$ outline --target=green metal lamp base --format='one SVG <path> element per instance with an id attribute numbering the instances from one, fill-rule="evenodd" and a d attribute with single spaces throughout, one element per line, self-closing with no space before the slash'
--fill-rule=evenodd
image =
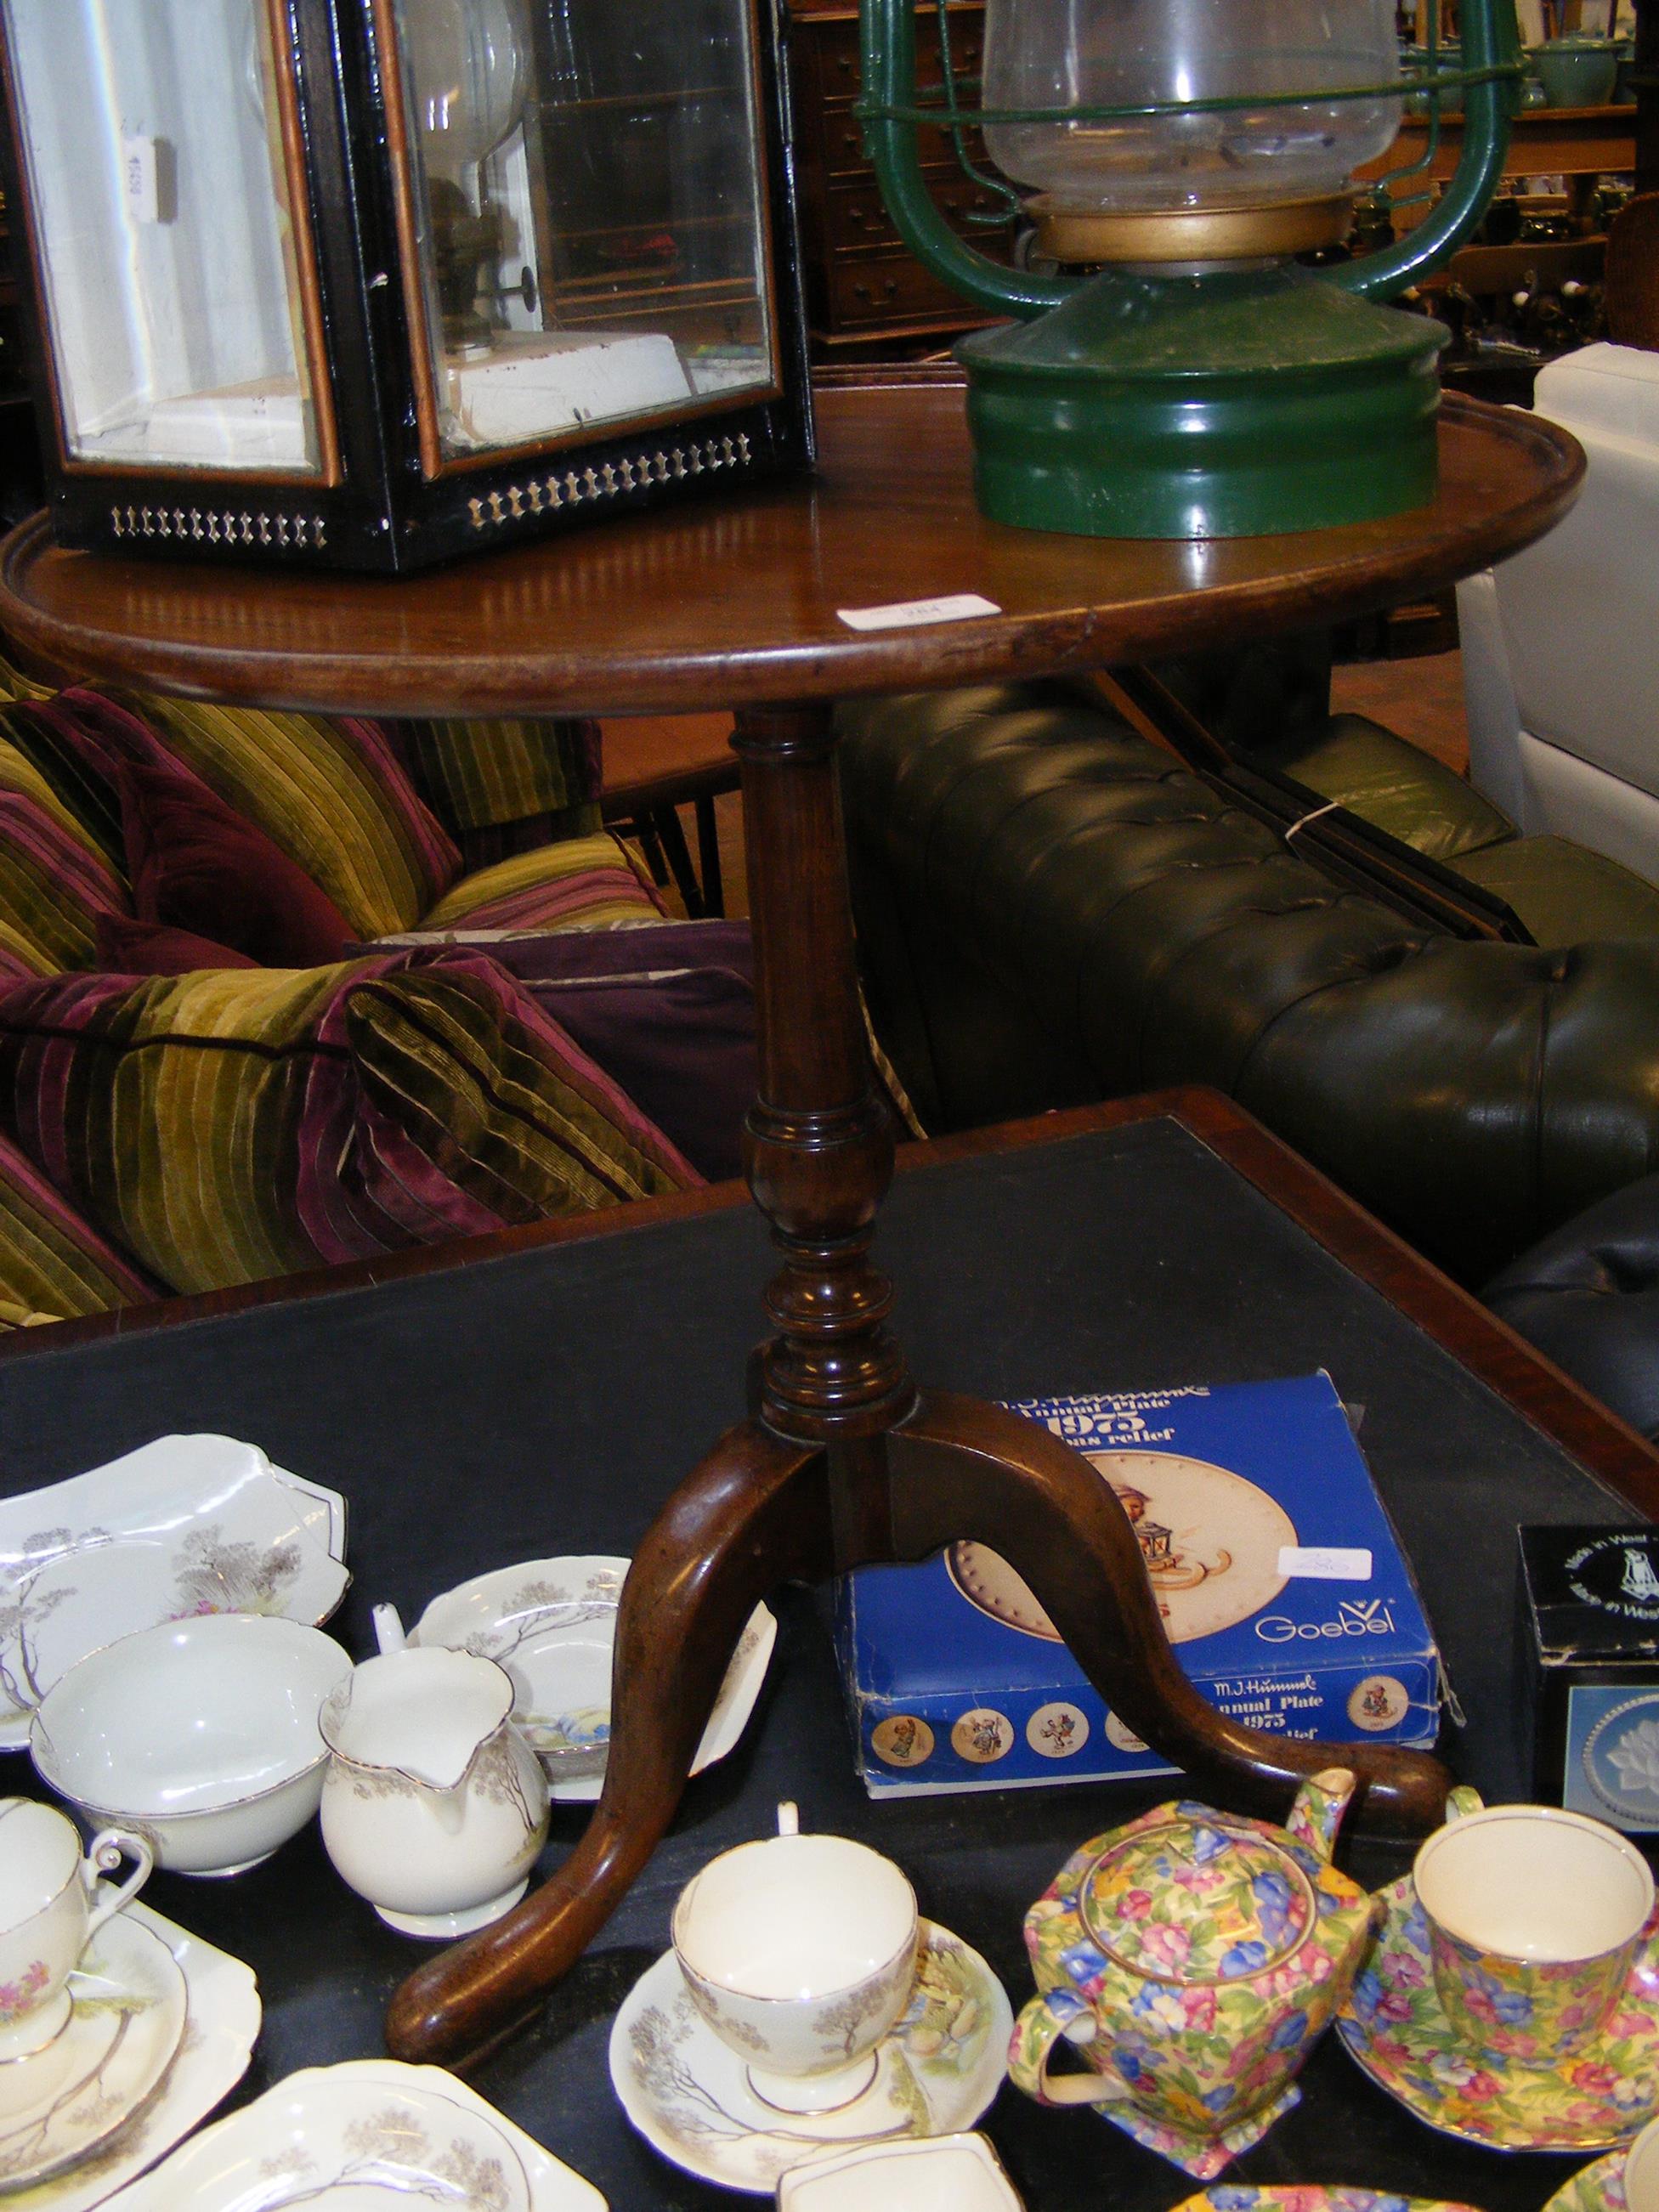
<path id="1" fill-rule="evenodd" d="M 970 334 L 955 349 L 967 373 L 978 502 L 993 520 L 1029 528 L 1092 536 L 1185 539 L 1255 536 L 1375 519 L 1428 504 L 1437 487 L 1437 356 L 1449 335 L 1431 319 L 1370 304 L 1292 264 L 1178 275 L 1108 269 L 1041 318 Z"/>

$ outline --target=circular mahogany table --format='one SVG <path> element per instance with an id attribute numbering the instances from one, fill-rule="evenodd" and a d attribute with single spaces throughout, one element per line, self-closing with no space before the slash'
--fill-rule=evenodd
<path id="1" fill-rule="evenodd" d="M 820 395 L 821 473 L 650 513 L 413 579 L 386 580 L 96 557 L 58 550 L 38 520 L 0 548 L 0 625 L 61 667 L 217 700 L 396 714 L 737 710 L 757 957 L 761 1084 L 747 1127 L 748 1180 L 783 1255 L 765 1300 L 775 1332 L 753 1362 L 750 1418 L 720 1439 L 667 1504 L 636 1553 L 619 1614 L 611 1754 L 602 1796 L 580 1845 L 555 1875 L 500 1923 L 416 1972 L 392 2001 L 387 2040 L 407 2059 L 453 2058 L 521 2017 L 592 1939 L 668 1825 L 730 1653 L 753 1607 L 778 1580 L 928 1553 L 958 1536 L 994 1543 L 1032 1586 L 1095 1686 L 1131 1728 L 1229 1802 L 1279 1810 L 1302 1775 L 1338 1760 L 1358 1769 L 1372 1825 L 1421 1831 L 1440 1819 L 1449 1777 L 1424 1753 L 1293 1742 L 1243 1729 L 1200 1699 L 1170 1651 L 1129 1525 L 1108 1485 L 1048 1432 L 988 1405 L 916 1389 L 886 1323 L 891 1289 L 867 1254 L 892 1164 L 891 1132 L 866 1066 L 834 769 L 831 702 L 848 694 L 1094 668 L 1333 622 L 1443 586 L 1539 537 L 1571 503 L 1583 462 L 1571 439 L 1535 417 L 1449 398 L 1441 420 L 1441 489 L 1432 507 L 1384 521 L 1277 538 L 1192 544 L 1088 540 L 1012 530 L 977 515 L 959 385 L 874 374 Z M 847 626 L 837 611 L 964 593 L 993 601 L 995 615 L 870 633 Z"/>

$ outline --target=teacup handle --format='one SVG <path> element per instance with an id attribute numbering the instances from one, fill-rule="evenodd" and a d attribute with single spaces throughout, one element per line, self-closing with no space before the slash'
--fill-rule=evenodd
<path id="1" fill-rule="evenodd" d="M 1047 2066 L 1054 2045 L 1062 2035 L 1075 2042 L 1093 2041 L 1096 2024 L 1090 2006 L 1069 1989 L 1057 1988 L 1029 2002 L 1018 2015 L 1009 2046 L 1008 2073 L 1017 2087 L 1040 2104 L 1052 2106 L 1103 2103 L 1127 2099 L 1129 2090 L 1115 2075 L 1090 2072 L 1050 2075 Z M 1087 2033 L 1077 2033 L 1079 2023 L 1086 2023 Z"/>
<path id="2" fill-rule="evenodd" d="M 131 1902 L 147 1881 L 155 1865 L 151 1844 L 139 1835 L 118 1828 L 106 1828 L 94 1837 L 81 1869 L 90 1903 L 87 1932 L 88 1940 L 116 1913 Z M 133 1872 L 119 1887 L 112 1889 L 99 1879 L 102 1874 L 115 1872 L 125 1855 L 138 1862 Z"/>
<path id="3" fill-rule="evenodd" d="M 1471 1785 L 1457 1785 L 1448 1794 L 1443 1822 L 1449 1826 L 1458 1820 L 1485 1810 L 1484 1802 L 1479 1791 Z"/>

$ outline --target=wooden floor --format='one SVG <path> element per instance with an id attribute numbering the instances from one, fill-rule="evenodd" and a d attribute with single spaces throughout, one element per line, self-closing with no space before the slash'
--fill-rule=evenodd
<path id="1" fill-rule="evenodd" d="M 1342 665 L 1334 672 L 1332 710 L 1364 713 L 1461 773 L 1467 770 L 1468 757 L 1460 654 L 1455 651 L 1437 655 Z M 635 718 L 607 722 L 604 727 L 606 788 L 639 781 L 725 752 L 732 723 L 726 714 L 681 718 Z M 749 911 L 744 864 L 743 819 L 739 796 L 734 792 L 716 799 L 726 913 L 734 917 Z M 672 885 L 665 895 L 677 915 L 684 910 Z"/>
<path id="2" fill-rule="evenodd" d="M 1455 651 L 1433 656 L 1357 664 L 1335 669 L 1332 688 L 1333 711 L 1361 713 L 1391 729 L 1462 774 L 1468 771 L 1468 753 L 1460 653 Z"/>

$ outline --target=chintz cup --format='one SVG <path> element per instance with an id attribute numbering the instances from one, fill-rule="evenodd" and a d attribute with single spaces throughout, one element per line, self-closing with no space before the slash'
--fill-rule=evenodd
<path id="1" fill-rule="evenodd" d="M 713 2032 L 745 2062 L 749 2087 L 764 2103 L 787 2112 L 836 2110 L 863 2094 L 875 2078 L 878 2045 L 902 2014 L 915 1983 L 918 1936 L 918 1909 L 911 1885 L 896 1865 L 861 1844 L 834 1836 L 799 1834 L 781 1817 L 779 1835 L 725 1852 L 701 1871 L 682 1893 L 672 1918 L 673 1947 L 690 1997 Z"/>
<path id="2" fill-rule="evenodd" d="M 1634 1844 L 1602 1822 L 1553 1807 L 1517 1805 L 1480 1809 L 1473 1792 L 1458 1791 L 1445 1826 L 1423 1844 L 1413 1867 L 1416 1891 L 1427 1920 L 1434 1979 L 1448 2024 L 1468 2045 L 1525 2063 L 1547 2063 L 1582 2049 L 1601 2033 L 1627 1981 L 1656 1899 L 1652 1874 Z"/>
<path id="3" fill-rule="evenodd" d="M 63 1814 L 33 1800 L 0 1798 L 0 2063 L 31 2056 L 52 2042 L 68 2024 L 72 2008 L 66 1982 L 92 1935 L 135 1896 L 152 1869 L 152 1853 L 143 1839 L 116 1830 L 102 1831 L 83 1856 L 78 1832 Z M 106 1887 L 97 1877 L 118 1866 L 124 1852 L 138 1860 L 137 1869 L 119 1887 Z"/>

